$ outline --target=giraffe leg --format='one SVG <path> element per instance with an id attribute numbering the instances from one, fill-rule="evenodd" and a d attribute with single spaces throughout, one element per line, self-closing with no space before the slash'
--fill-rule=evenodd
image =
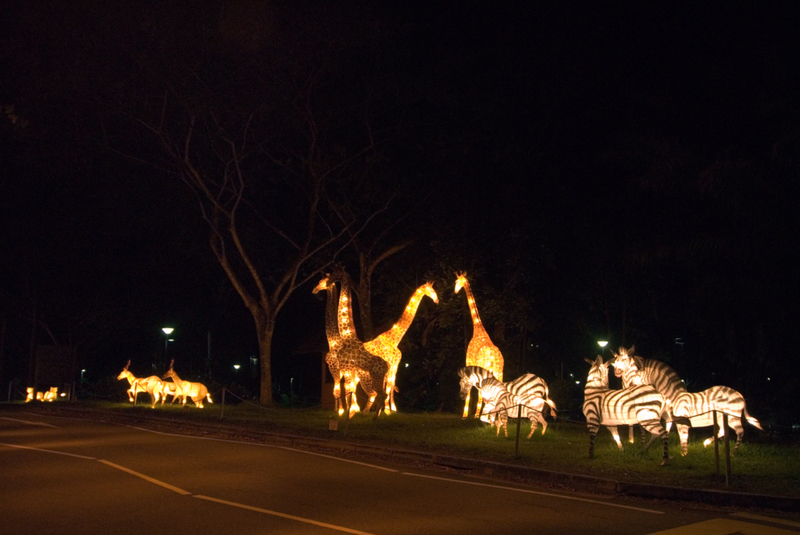
<path id="1" fill-rule="evenodd" d="M 465 419 L 468 417 L 470 401 L 471 396 L 471 392 L 468 392 L 466 397 L 465 400 L 465 404 L 462 418 Z"/>

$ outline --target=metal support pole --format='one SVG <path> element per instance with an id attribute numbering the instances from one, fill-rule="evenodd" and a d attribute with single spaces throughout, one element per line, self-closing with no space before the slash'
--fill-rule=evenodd
<path id="1" fill-rule="evenodd" d="M 728 426 L 728 417 L 727 413 L 723 412 L 723 421 L 724 439 L 725 461 L 725 483 L 727 488 L 730 484 L 731 468 L 730 446 L 729 445 L 730 434 Z"/>
<path id="2" fill-rule="evenodd" d="M 522 406 L 521 403 L 518 407 L 517 424 L 516 434 L 515 457 L 519 457 L 519 441 L 521 424 Z"/>
<path id="3" fill-rule="evenodd" d="M 719 475 L 720 471 L 719 460 L 719 446 L 717 441 L 717 437 L 719 428 L 717 417 L 717 412 L 716 409 L 713 413 L 713 423 L 714 421 L 713 430 L 713 438 L 715 457 L 715 475 Z"/>

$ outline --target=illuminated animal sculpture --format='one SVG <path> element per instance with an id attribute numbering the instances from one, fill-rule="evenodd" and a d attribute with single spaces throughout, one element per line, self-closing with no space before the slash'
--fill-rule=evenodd
<path id="1" fill-rule="evenodd" d="M 722 413 L 727 414 L 728 418 L 728 425 L 736 432 L 737 438 L 733 453 L 737 451 L 744 435 L 744 429 L 742 423 L 742 413 L 749 423 L 761 430 L 762 428 L 758 420 L 750 415 L 747 410 L 744 398 L 737 390 L 724 386 L 714 386 L 698 393 L 683 392 L 678 394 L 672 404 L 671 410 L 675 417 L 687 417 L 692 427 L 709 427 L 714 425 L 714 411 L 719 412 L 718 419 L 719 429 L 718 438 L 724 438 L 726 428 L 722 424 Z M 641 384 L 641 373 L 638 369 L 635 359 L 626 370 L 623 376 L 623 384 Z M 677 424 L 681 446 L 681 452 L 684 456 L 688 454 L 688 425 Z M 713 437 L 704 441 L 704 447 L 713 442 Z"/>
<path id="2" fill-rule="evenodd" d="M 597 356 L 595 362 L 585 359 L 591 366 L 585 387 L 583 409 L 590 435 L 589 458 L 593 457 L 595 439 L 600 426 L 605 426 L 610 430 L 619 449 L 623 450 L 617 429 L 617 425 L 627 425 L 640 424 L 653 435 L 645 447 L 646 451 L 657 437 L 661 437 L 663 445 L 662 466 L 668 463 L 668 435 L 661 423 L 662 414 L 667 410 L 667 399 L 650 385 L 642 385 L 616 390 L 609 389 L 608 376 L 608 362 L 604 364 L 601 356 Z"/>
<path id="3" fill-rule="evenodd" d="M 483 412 L 480 419 L 490 423 L 499 410 L 496 406 L 495 400 L 507 391 L 512 397 L 508 401 L 512 400 L 516 403 L 509 413 L 511 417 L 517 417 L 517 405 L 524 405 L 523 414 L 531 420 L 532 428 L 529 438 L 541 423 L 543 427 L 542 434 L 546 431 L 547 423 L 543 413 L 545 404 L 550 407 L 553 417 L 556 417 L 556 405 L 549 397 L 549 390 L 545 380 L 533 374 L 525 374 L 510 382 L 502 383 L 494 378 L 493 374 L 489 370 L 476 366 L 469 366 L 459 369 L 460 383 L 460 399 L 465 399 L 474 385 L 481 393 L 484 401 Z"/>
<path id="4" fill-rule="evenodd" d="M 635 365 L 639 371 L 637 384 L 647 384 L 652 386 L 666 398 L 669 404 L 673 405 L 678 396 L 687 392 L 685 384 L 675 370 L 663 362 L 651 359 L 645 359 L 635 355 L 635 345 L 628 348 L 621 347 L 618 354 L 611 352 L 615 356 L 611 361 L 614 368 L 615 376 L 622 378 L 623 387 L 634 386 L 630 382 L 626 382 L 625 374 L 630 366 Z M 688 427 L 684 424 L 677 424 L 679 434 L 688 432 Z M 672 423 L 671 419 L 667 413 L 666 432 L 670 431 Z M 633 427 L 629 435 L 629 442 L 633 443 Z"/>
<path id="5" fill-rule="evenodd" d="M 177 375 L 173 368 L 174 361 L 171 361 L 170 368 L 164 376 L 165 379 L 170 377 L 176 386 L 176 396 L 182 398 L 182 405 L 186 405 L 186 398 L 189 397 L 199 409 L 205 408 L 203 405 L 204 399 L 211 403 L 213 403 L 206 386 L 201 383 L 196 382 L 184 381 Z"/>
<path id="6" fill-rule="evenodd" d="M 168 396 L 172 396 L 171 404 L 174 404 L 176 400 L 181 397 L 179 386 L 175 383 L 170 381 L 164 381 L 162 391 L 161 404 L 162 407 Z"/>
<path id="7" fill-rule="evenodd" d="M 389 330 L 379 335 L 374 339 L 364 344 L 365 349 L 371 354 L 379 356 L 389 364 L 389 370 L 387 380 L 387 395 L 385 401 L 385 412 L 397 411 L 394 399 L 396 376 L 402 356 L 401 352 L 398 348 L 398 344 L 407 331 L 415 316 L 423 297 L 427 296 L 438 304 L 438 297 L 432 286 L 432 282 L 428 282 L 418 288 L 411 297 L 400 318 Z"/>
<path id="8" fill-rule="evenodd" d="M 151 376 L 144 378 L 136 378 L 128 369 L 131 360 L 129 360 L 121 373 L 117 377 L 118 380 L 127 379 L 131 388 L 128 389 L 129 401 L 135 403 L 138 394 L 145 392 L 149 394 L 151 398 L 151 408 L 154 408 L 156 404 L 162 396 L 163 388 L 163 382 L 156 376 Z"/>
<path id="9" fill-rule="evenodd" d="M 329 349 L 325 356 L 325 361 L 333 378 L 334 382 L 333 393 L 338 414 L 342 415 L 345 409 L 341 397 L 341 382 L 342 376 L 339 367 L 338 356 L 338 352 L 342 345 L 342 340 L 340 335 L 337 321 L 338 295 L 336 284 L 330 280 L 330 275 L 325 275 L 311 292 L 315 294 L 323 290 L 327 292 L 326 309 L 325 317 L 326 333 Z"/>
<path id="10" fill-rule="evenodd" d="M 548 425 L 544 415 L 544 406 L 548 406 L 554 418 L 556 417 L 556 405 L 549 397 L 549 390 L 545 381 L 534 374 L 525 374 L 514 381 L 503 383 L 503 391 L 498 391 L 498 395 L 488 392 L 488 384 L 484 384 L 481 388 L 484 400 L 485 400 L 482 418 L 486 415 L 494 415 L 494 419 L 498 426 L 498 435 L 500 423 L 505 429 L 507 417 L 516 418 L 521 407 L 523 416 L 527 417 L 531 422 L 531 430 L 527 438 L 530 438 L 541 423 L 543 435 Z M 503 401 L 502 407 L 500 401 L 501 397 Z M 496 381 L 496 378 L 489 381 Z M 497 421 L 499 417 L 501 421 Z"/>
<path id="11" fill-rule="evenodd" d="M 502 426 L 507 438 L 507 422 L 509 417 L 516 418 L 522 415 L 529 419 L 531 423 L 531 430 L 527 437 L 531 437 L 541 423 L 543 427 L 542 435 L 546 431 L 547 423 L 543 415 L 543 409 L 545 404 L 549 405 L 555 415 L 555 404 L 550 400 L 542 396 L 547 394 L 535 395 L 529 392 L 527 396 L 514 394 L 514 382 L 508 383 L 502 383 L 491 377 L 480 388 L 485 402 L 483 420 L 484 415 L 496 424 L 498 436 Z M 526 374 L 519 379 L 532 385 L 541 386 L 542 380 L 532 374 Z M 512 385 L 510 390 L 506 385 Z"/>
<path id="12" fill-rule="evenodd" d="M 346 393 L 351 400 L 350 405 L 349 417 L 359 410 L 356 394 L 356 389 L 359 383 L 368 396 L 368 401 L 364 410 L 368 413 L 380 392 L 389 397 L 388 385 L 389 363 L 380 357 L 369 352 L 363 342 L 358 338 L 353 320 L 351 305 L 350 278 L 342 266 L 338 266 L 330 275 L 331 281 L 341 281 L 341 290 L 337 315 L 337 322 L 342 344 L 337 354 L 340 372 L 345 381 Z M 384 410 L 382 405 L 376 411 L 376 417 Z"/>
<path id="13" fill-rule="evenodd" d="M 455 294 L 464 288 L 467 298 L 473 324 L 473 335 L 468 345 L 466 356 L 466 366 L 477 366 L 490 370 L 497 380 L 502 381 L 503 375 L 504 359 L 499 349 L 493 344 L 480 319 L 474 297 L 465 273 L 456 273 Z M 463 417 L 466 418 L 469 414 L 470 397 L 468 393 L 465 399 Z M 477 409 L 474 416 L 478 417 L 482 404 L 482 394 L 478 391 Z"/>
<path id="14" fill-rule="evenodd" d="M 25 403 L 29 402 L 35 399 L 38 401 L 47 402 L 51 402 L 56 400 L 58 391 L 57 387 L 50 387 L 49 391 L 37 391 L 32 387 L 28 387 L 26 391 L 27 392 Z"/>

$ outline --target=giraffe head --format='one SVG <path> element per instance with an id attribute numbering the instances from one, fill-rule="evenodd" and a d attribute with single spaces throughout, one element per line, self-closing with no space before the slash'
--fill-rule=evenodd
<path id="1" fill-rule="evenodd" d="M 429 281 L 418 289 L 422 292 L 422 293 L 430 298 L 437 304 L 439 303 L 438 297 L 433 287 L 433 281 Z"/>
<path id="2" fill-rule="evenodd" d="M 325 276 L 317 285 L 312 291 L 312 294 L 316 294 L 320 291 L 327 290 L 332 287 L 332 283 L 330 280 L 330 274 L 326 274 Z"/>
<path id="3" fill-rule="evenodd" d="M 466 286 L 467 284 L 466 272 L 459 272 L 461 273 L 456 273 L 457 278 L 456 280 L 455 289 L 455 293 L 458 293 L 461 289 L 462 288 Z"/>

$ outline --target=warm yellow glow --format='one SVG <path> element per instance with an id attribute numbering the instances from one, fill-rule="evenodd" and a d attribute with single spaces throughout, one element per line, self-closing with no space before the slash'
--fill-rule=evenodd
<path id="1" fill-rule="evenodd" d="M 27 387 L 27 394 L 25 402 L 29 402 L 33 400 L 35 396 L 34 388 L 32 387 Z"/>
<path id="2" fill-rule="evenodd" d="M 462 272 L 456 274 L 455 293 L 459 292 L 461 288 L 465 289 L 473 324 L 473 335 L 467 349 L 466 358 L 466 366 L 478 366 L 490 371 L 498 381 L 502 381 L 504 364 L 504 359 L 499 349 L 494 345 L 480 320 L 477 308 L 466 274 Z M 478 390 L 477 408 L 474 416 L 477 417 L 482 404 L 482 394 Z M 469 397 L 467 397 L 464 411 L 465 417 L 469 415 Z"/>
<path id="3" fill-rule="evenodd" d="M 129 360 L 122 372 L 117 377 L 118 380 L 127 379 L 130 385 L 128 392 L 130 402 L 135 402 L 136 398 L 139 393 L 146 392 L 151 396 L 151 408 L 153 408 L 162 395 L 164 383 L 156 376 L 152 376 L 145 378 L 136 378 L 128 369 L 131 360 Z"/>
<path id="4" fill-rule="evenodd" d="M 173 365 L 174 361 L 172 361 L 169 369 L 163 378 L 171 378 L 175 386 L 176 392 L 173 396 L 182 398 L 182 405 L 185 405 L 187 397 L 191 399 L 198 408 L 202 409 L 204 400 L 213 403 L 209 393 L 207 387 L 201 383 L 182 380 L 173 369 Z"/>
<path id="5" fill-rule="evenodd" d="M 384 404 L 384 410 L 388 413 L 397 410 L 393 394 L 396 390 L 396 376 L 402 356 L 401 352 L 398 348 L 399 343 L 409 328 L 421 303 L 422 297 L 427 296 L 438 304 L 438 296 L 433 288 L 433 283 L 429 281 L 417 289 L 412 295 L 401 316 L 395 324 L 387 331 L 379 335 L 370 342 L 366 342 L 364 346 L 368 352 L 381 358 L 389 365 L 389 371 L 387 376 L 386 387 L 387 395 Z"/>

